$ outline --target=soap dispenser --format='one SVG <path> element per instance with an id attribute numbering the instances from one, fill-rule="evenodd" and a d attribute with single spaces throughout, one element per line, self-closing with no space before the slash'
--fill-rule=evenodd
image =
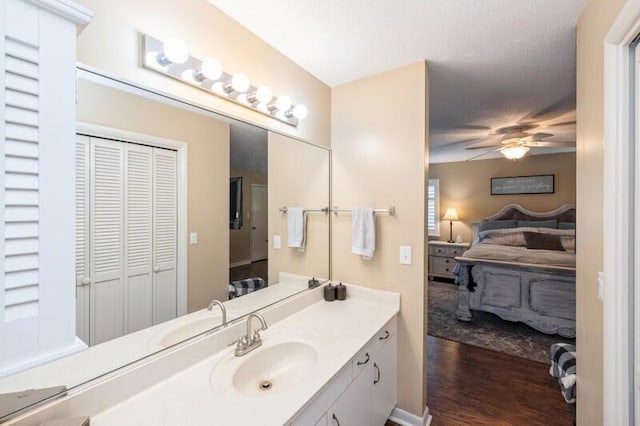
<path id="1" fill-rule="evenodd" d="M 336 296 L 336 300 L 342 301 L 347 299 L 347 288 L 341 281 L 338 286 L 335 287 Z"/>
<path id="2" fill-rule="evenodd" d="M 320 285 L 320 281 L 314 277 L 308 281 L 308 288 L 311 289 L 319 286 Z"/>
<path id="3" fill-rule="evenodd" d="M 329 284 L 325 286 L 324 291 L 324 300 L 330 302 L 334 301 L 336 297 L 336 290 L 335 292 L 336 287 L 331 284 L 333 283 L 329 282 Z"/>

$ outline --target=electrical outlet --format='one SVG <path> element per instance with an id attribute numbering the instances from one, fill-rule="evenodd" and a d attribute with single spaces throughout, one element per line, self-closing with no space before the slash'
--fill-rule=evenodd
<path id="1" fill-rule="evenodd" d="M 411 256 L 412 258 L 412 250 L 410 246 L 400 246 L 400 264 L 407 265 L 411 265 L 412 263 Z"/>
<path id="2" fill-rule="evenodd" d="M 281 236 L 279 235 L 274 235 L 273 238 L 273 248 L 276 249 L 281 249 Z"/>
<path id="3" fill-rule="evenodd" d="M 190 234 L 190 245 L 193 245 L 198 244 L 198 236 L 197 232 L 193 232 L 191 233 Z"/>

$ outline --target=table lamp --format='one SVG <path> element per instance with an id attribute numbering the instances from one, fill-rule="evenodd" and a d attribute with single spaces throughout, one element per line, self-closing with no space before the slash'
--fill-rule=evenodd
<path id="1" fill-rule="evenodd" d="M 454 243 L 454 241 L 452 237 L 452 222 L 455 221 L 459 220 L 457 212 L 455 208 L 449 207 L 451 208 L 448 208 L 445 214 L 442 219 L 444 220 L 448 220 L 450 223 L 450 237 L 448 241 L 446 242 L 450 243 Z"/>

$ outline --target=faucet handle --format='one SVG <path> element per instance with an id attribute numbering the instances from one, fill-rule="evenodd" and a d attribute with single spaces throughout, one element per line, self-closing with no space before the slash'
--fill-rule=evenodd
<path id="1" fill-rule="evenodd" d="M 228 346 L 238 345 L 236 346 L 239 348 L 243 348 L 249 345 L 249 343 L 247 338 L 248 337 L 244 335 L 239 338 L 235 340 L 228 344 Z"/>

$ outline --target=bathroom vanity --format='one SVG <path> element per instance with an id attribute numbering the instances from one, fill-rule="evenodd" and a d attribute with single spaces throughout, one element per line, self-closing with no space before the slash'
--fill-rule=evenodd
<path id="1" fill-rule="evenodd" d="M 397 403 L 396 383 L 397 331 L 396 320 L 400 305 L 398 294 L 372 290 L 350 285 L 347 301 L 326 302 L 322 298 L 323 286 L 293 297 L 261 312 L 269 327 L 261 333 L 262 345 L 243 356 L 235 356 L 233 347 L 227 345 L 246 333 L 246 320 L 241 319 L 224 329 L 183 344 L 135 367 L 73 393 L 8 424 L 24 425 L 48 419 L 90 415 L 92 425 L 187 424 L 290 425 L 383 425 Z"/>

